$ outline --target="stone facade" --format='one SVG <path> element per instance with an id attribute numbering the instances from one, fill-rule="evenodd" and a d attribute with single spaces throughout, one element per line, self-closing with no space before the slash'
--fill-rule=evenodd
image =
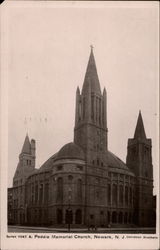
<path id="1" fill-rule="evenodd" d="M 109 225 L 113 226 L 117 224 L 124 225 L 148 226 L 147 227 L 155 226 L 155 210 L 153 200 L 153 170 L 151 152 L 151 139 L 147 139 L 145 132 L 141 112 L 139 115 L 135 132 L 134 138 L 128 140 L 128 151 L 126 164 L 108 150 L 107 107 L 107 97 L 105 88 L 101 94 L 101 91 L 95 61 L 92 48 L 81 93 L 78 86 L 76 94 L 76 107 L 74 137 L 74 141 L 63 146 L 59 151 L 51 157 L 38 169 L 35 168 L 35 140 L 30 141 L 27 134 L 19 159 L 19 162 L 13 180 L 13 187 L 8 189 L 8 222 L 13 224 L 40 225 L 66 226 L 70 224 L 81 227 L 88 226 L 105 227 Z"/>

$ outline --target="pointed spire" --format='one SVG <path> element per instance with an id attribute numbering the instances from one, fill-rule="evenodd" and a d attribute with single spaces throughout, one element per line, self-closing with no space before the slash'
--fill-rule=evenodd
<path id="1" fill-rule="evenodd" d="M 80 94 L 80 90 L 78 85 L 76 92 L 78 94 Z"/>
<path id="2" fill-rule="evenodd" d="M 139 113 L 139 114 L 136 127 L 134 137 L 136 139 L 140 138 L 138 139 L 146 139 L 146 136 L 144 126 L 142 117 L 141 112 L 140 110 Z"/>
<path id="3" fill-rule="evenodd" d="M 106 88 L 104 86 L 103 92 L 103 96 L 106 96 Z"/>
<path id="4" fill-rule="evenodd" d="M 31 152 L 31 145 L 29 139 L 28 134 L 27 132 L 25 139 L 22 149 L 21 153 L 26 153 L 30 154 Z"/>
<path id="5" fill-rule="evenodd" d="M 96 65 L 93 52 L 93 46 L 91 46 L 91 50 L 89 59 L 86 72 L 84 81 L 82 90 L 82 94 L 86 93 L 88 89 L 89 85 L 89 81 L 91 85 L 91 92 L 92 92 L 96 93 L 101 94 L 101 92 L 99 80 L 97 72 Z"/>

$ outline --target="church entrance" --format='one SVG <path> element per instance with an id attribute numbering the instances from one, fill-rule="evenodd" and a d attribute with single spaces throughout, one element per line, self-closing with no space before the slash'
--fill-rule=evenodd
<path id="1" fill-rule="evenodd" d="M 57 224 L 62 224 L 63 216 L 62 210 L 61 209 L 57 209 Z"/>
<path id="2" fill-rule="evenodd" d="M 76 210 L 75 219 L 75 223 L 77 224 L 81 224 L 82 222 L 82 211 L 79 209 Z"/>
<path id="3" fill-rule="evenodd" d="M 112 214 L 112 223 L 117 223 L 117 213 L 114 211 Z"/>
<path id="4" fill-rule="evenodd" d="M 73 213 L 71 209 L 69 207 L 66 211 L 65 216 L 65 224 L 72 224 L 73 222 Z"/>
<path id="5" fill-rule="evenodd" d="M 118 216 L 118 223 L 122 224 L 123 222 L 123 213 L 121 211 Z"/>

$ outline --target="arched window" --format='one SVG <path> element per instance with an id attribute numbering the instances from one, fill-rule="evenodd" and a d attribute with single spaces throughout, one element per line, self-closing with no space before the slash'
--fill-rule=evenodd
<path id="1" fill-rule="evenodd" d="M 108 195 L 107 199 L 108 197 L 108 202 L 110 205 L 111 199 L 111 186 L 112 185 L 108 184 L 107 195 L 108 193 L 107 197 Z"/>
<path id="2" fill-rule="evenodd" d="M 78 179 L 77 186 L 77 197 L 79 202 L 83 201 L 82 200 L 82 180 L 80 179 Z"/>
<path id="3" fill-rule="evenodd" d="M 77 211 L 76 209 L 75 220 L 76 225 L 77 224 L 81 224 L 82 222 L 82 212 L 79 208 Z"/>
<path id="4" fill-rule="evenodd" d="M 113 184 L 112 191 L 112 197 L 113 205 L 116 205 L 117 203 L 117 185 Z"/>
<path id="5" fill-rule="evenodd" d="M 68 177 L 69 182 L 72 182 L 73 178 L 72 174 L 71 176 L 70 174 Z"/>
<path id="6" fill-rule="evenodd" d="M 130 202 L 130 206 L 132 203 L 132 188 L 130 186 L 130 197 L 129 195 Z"/>
<path id="7" fill-rule="evenodd" d="M 49 184 L 47 182 L 45 185 L 44 198 L 44 202 L 47 203 L 49 198 Z"/>
<path id="8" fill-rule="evenodd" d="M 120 205 L 123 205 L 123 186 L 121 184 L 119 187 L 119 201 Z"/>
<path id="9" fill-rule="evenodd" d="M 63 180 L 60 176 L 57 180 L 57 201 L 59 202 L 63 202 Z"/>

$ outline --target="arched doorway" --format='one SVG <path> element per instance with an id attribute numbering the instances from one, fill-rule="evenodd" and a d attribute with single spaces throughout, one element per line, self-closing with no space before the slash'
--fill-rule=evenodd
<path id="1" fill-rule="evenodd" d="M 75 223 L 77 224 L 81 224 L 82 222 L 82 211 L 79 209 L 76 210 L 75 219 Z"/>
<path id="2" fill-rule="evenodd" d="M 118 221 L 118 223 L 122 224 L 123 222 L 123 213 L 121 212 L 119 212 Z"/>
<path id="3" fill-rule="evenodd" d="M 62 224 L 63 216 L 62 210 L 61 209 L 57 209 L 57 224 Z"/>
<path id="4" fill-rule="evenodd" d="M 124 216 L 124 223 L 127 224 L 128 220 L 128 216 L 127 211 Z"/>
<path id="5" fill-rule="evenodd" d="M 117 223 L 117 213 L 114 211 L 112 214 L 112 223 Z"/>
<path id="6" fill-rule="evenodd" d="M 71 209 L 70 208 L 66 210 L 65 217 L 65 223 L 68 224 L 72 224 L 73 220 L 73 214 Z"/>
<path id="7" fill-rule="evenodd" d="M 108 210 L 107 214 L 108 218 L 108 224 L 110 224 L 110 212 Z"/>

